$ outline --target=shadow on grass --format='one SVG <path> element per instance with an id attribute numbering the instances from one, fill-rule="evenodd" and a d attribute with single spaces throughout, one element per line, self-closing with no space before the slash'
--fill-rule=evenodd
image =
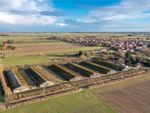
<path id="1" fill-rule="evenodd" d="M 0 102 L 4 102 L 4 91 L 3 91 L 1 83 L 0 84 Z"/>
<path id="2" fill-rule="evenodd" d="M 55 57 L 77 57 L 77 55 L 75 54 L 49 54 L 46 56 Z"/>

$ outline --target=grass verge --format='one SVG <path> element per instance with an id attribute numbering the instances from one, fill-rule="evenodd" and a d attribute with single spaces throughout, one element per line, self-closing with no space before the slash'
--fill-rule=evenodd
<path id="1" fill-rule="evenodd" d="M 92 94 L 90 90 L 85 90 L 78 93 L 60 97 L 49 100 L 44 101 L 21 107 L 16 108 L 2 112 L 3 113 L 116 113 L 112 111 L 112 109 L 107 106 L 102 102 L 98 100 L 94 94 Z"/>

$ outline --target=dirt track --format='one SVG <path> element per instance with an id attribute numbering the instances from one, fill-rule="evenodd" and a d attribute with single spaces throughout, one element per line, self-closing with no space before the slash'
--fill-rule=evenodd
<path id="1" fill-rule="evenodd" d="M 137 85 L 131 86 L 127 88 L 113 91 L 105 93 L 103 93 L 95 92 L 96 96 L 102 100 L 108 105 L 115 111 L 118 113 L 150 113 L 150 81 L 146 81 L 148 82 L 141 83 Z"/>

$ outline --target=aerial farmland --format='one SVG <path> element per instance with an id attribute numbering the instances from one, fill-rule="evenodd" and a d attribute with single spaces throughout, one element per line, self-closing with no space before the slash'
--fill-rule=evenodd
<path id="1" fill-rule="evenodd" d="M 150 113 L 150 0 L 0 0 L 0 113 Z"/>
<path id="2" fill-rule="evenodd" d="M 67 58 L 67 56 L 71 56 L 72 54 L 76 53 L 81 50 L 85 51 L 96 50 L 100 48 L 101 47 L 86 47 L 81 45 L 75 44 L 71 44 L 63 42 L 57 41 L 50 41 L 43 38 L 47 38 L 48 36 L 44 34 L 45 35 L 27 34 L 29 35 L 22 35 L 24 36 L 19 35 L 5 36 L 1 40 L 5 39 L 4 41 L 11 39 L 15 42 L 16 49 L 12 51 L 10 50 L 4 51 L 5 57 L 6 58 L 2 60 L 3 64 L 10 66 L 16 65 L 33 64 L 38 64 L 42 63 L 51 62 L 51 60 L 63 58 Z M 63 48 L 63 49 L 60 48 L 64 47 Z"/>
<path id="3" fill-rule="evenodd" d="M 1 109 L 4 113 L 19 112 L 26 111 L 30 111 L 34 109 L 34 107 L 39 106 L 43 103 L 45 103 L 45 109 L 42 109 L 34 112 L 38 113 L 43 112 L 62 112 L 55 109 L 50 108 L 50 109 L 46 107 L 48 105 L 58 107 L 60 108 L 63 107 L 64 113 L 71 112 L 69 113 L 78 112 L 85 113 L 88 106 L 96 106 L 89 109 L 89 113 L 92 112 L 99 113 L 99 110 L 103 112 L 113 113 L 117 113 L 119 112 L 124 113 L 124 111 L 129 110 L 129 112 L 133 110 L 130 106 L 126 109 L 119 107 L 116 101 L 123 101 L 120 91 L 124 92 L 126 89 L 130 93 L 128 90 L 134 90 L 135 85 L 139 84 L 143 87 L 148 84 L 149 78 L 149 67 L 147 63 L 141 62 L 141 66 L 135 65 L 131 58 L 130 65 L 126 59 L 126 57 L 129 57 L 126 52 L 124 55 L 124 63 L 117 58 L 122 58 L 117 51 L 105 44 L 106 41 L 112 39 L 105 39 L 99 36 L 105 35 L 109 38 L 112 34 L 104 34 L 74 33 L 68 33 L 64 34 L 58 33 L 26 33 L 18 34 L 12 33 L 7 35 L 1 36 L 1 39 L 2 43 L 5 42 L 5 45 L 1 47 Z M 69 105 L 72 99 L 78 103 L 82 104 L 87 103 L 86 106 L 80 107 L 72 102 L 72 106 L 62 106 L 68 99 L 66 105 Z M 138 111 L 148 111 L 148 109 L 141 106 Z M 84 100 L 80 100 L 81 96 L 83 99 L 90 98 L 93 99 L 87 102 Z M 112 89 L 107 91 L 107 87 L 111 84 Z M 10 46 L 13 46 L 13 49 L 9 49 L 9 45 Z M 8 48 L 5 46 L 8 42 L 9 44 Z M 117 98 L 113 100 L 107 97 Z M 132 100 L 128 100 L 128 102 L 132 103 Z M 34 105 L 31 107 L 26 107 L 31 105 L 30 104 Z M 139 97 L 134 96 L 136 100 Z M 63 103 L 61 104 L 56 104 L 58 102 Z M 91 35 L 92 37 L 88 38 L 90 37 L 86 35 Z M 135 49 L 135 53 L 139 51 Z M 120 105 L 124 106 L 124 102 Z M 119 39 L 113 39 L 117 41 Z M 139 95 L 143 95 L 144 92 Z M 146 103 L 143 105 L 147 105 L 147 101 Z M 18 105 L 21 108 L 17 108 Z M 148 40 L 146 43 L 149 44 Z M 5 37 L 5 40 L 2 38 Z M 143 101 L 139 100 L 138 102 Z"/>

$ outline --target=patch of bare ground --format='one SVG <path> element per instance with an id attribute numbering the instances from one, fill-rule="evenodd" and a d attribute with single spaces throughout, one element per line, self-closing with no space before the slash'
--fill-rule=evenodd
<path id="1" fill-rule="evenodd" d="M 126 85 L 126 87 L 121 87 L 123 88 L 118 87 L 116 88 L 112 86 L 109 86 L 105 87 L 107 90 L 100 91 L 101 89 L 102 88 L 94 89 L 93 92 L 98 98 L 99 99 L 103 101 L 115 111 L 117 112 L 115 113 L 150 113 L 150 81 L 149 77 L 150 73 L 147 73 L 146 80 L 144 77 L 133 80 L 134 83 L 132 85 L 132 80 L 126 82 L 131 85 Z M 140 82 L 135 82 L 136 80 Z M 118 85 L 121 84 L 120 82 Z M 140 80 L 143 79 L 143 81 Z M 108 89 L 106 88 L 109 87 Z"/>
<path id="2" fill-rule="evenodd" d="M 24 43 L 26 44 L 22 44 L 24 45 L 20 47 L 18 45 L 16 49 L 17 50 L 11 51 L 5 51 L 5 54 L 8 56 L 20 56 L 31 55 L 35 54 L 34 55 L 41 53 L 39 52 L 43 53 L 47 53 L 51 52 L 54 53 L 52 52 L 56 53 L 58 50 L 62 50 L 62 46 L 64 50 L 69 48 L 70 49 L 74 48 L 78 48 L 78 46 L 67 44 L 69 45 L 65 44 L 59 44 L 59 42 L 56 46 L 56 43 L 54 46 L 53 42 L 51 45 L 51 43 L 48 45 L 43 45 L 45 44 L 41 45 L 43 44 L 36 45 L 32 44 L 34 45 L 31 44 L 31 45 Z"/>

